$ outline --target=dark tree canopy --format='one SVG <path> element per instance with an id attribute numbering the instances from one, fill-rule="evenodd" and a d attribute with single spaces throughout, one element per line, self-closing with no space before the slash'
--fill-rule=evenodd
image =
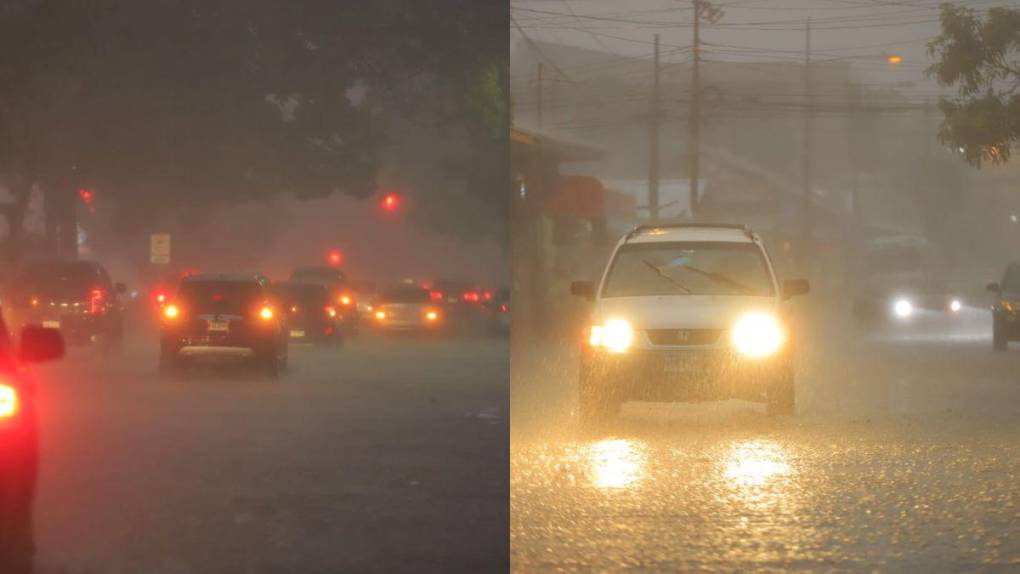
<path id="1" fill-rule="evenodd" d="M 996 163 L 1007 161 L 1020 136 L 1020 80 L 1020 10 L 1006 7 L 990 8 L 983 20 L 974 9 L 947 4 L 942 7 L 941 20 L 942 34 L 929 44 L 929 53 L 938 60 L 927 70 L 941 85 L 957 87 L 957 96 L 940 102 L 945 120 L 939 134 L 940 141 L 954 148 L 961 148 L 968 162 L 977 167 L 987 160 Z"/>
<path id="2" fill-rule="evenodd" d="M 136 207 L 156 201 L 168 207 L 287 195 L 312 198 L 338 192 L 362 198 L 375 193 L 388 115 L 429 116 L 443 129 L 456 127 L 474 156 L 464 169 L 446 173 L 446 184 L 414 189 L 424 197 L 463 184 L 499 203 L 504 190 L 492 188 L 505 174 L 498 158 L 505 158 L 506 4 L 496 1 L 444 0 L 385 0 L 372 2 L 321 0 L 15 0 L 0 9 L 0 170 L 10 178 L 56 186 L 93 186 L 115 202 L 125 218 L 139 217 Z M 410 85 L 425 86 L 423 94 L 408 89 Z M 493 218 L 506 218 L 497 206 Z"/>

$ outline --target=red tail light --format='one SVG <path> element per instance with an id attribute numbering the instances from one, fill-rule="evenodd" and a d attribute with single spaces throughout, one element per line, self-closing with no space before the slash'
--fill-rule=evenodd
<path id="1" fill-rule="evenodd" d="M 17 414 L 19 407 L 18 394 L 15 388 L 8 385 L 0 384 L 0 420 L 12 417 Z"/>
<path id="2" fill-rule="evenodd" d="M 93 289 L 90 293 L 90 314 L 97 314 L 102 312 L 105 295 L 103 289 Z"/>
<path id="3" fill-rule="evenodd" d="M 337 313 L 335 308 L 331 307 L 327 307 L 326 306 L 325 311 L 328 316 L 332 318 L 336 317 Z"/>
<path id="4" fill-rule="evenodd" d="M 471 302 L 477 302 L 481 299 L 477 292 L 467 292 L 463 294 L 463 300 Z"/>
<path id="5" fill-rule="evenodd" d="M 348 306 L 352 305 L 354 300 L 352 295 L 346 293 L 342 293 L 339 297 L 339 302 L 344 306 Z"/>
<path id="6" fill-rule="evenodd" d="M 503 312 L 504 313 L 509 311 L 509 305 L 506 303 L 502 303 L 499 307 L 499 312 Z"/>
<path id="7" fill-rule="evenodd" d="M 431 291 L 430 294 L 430 298 L 435 301 L 444 299 L 443 298 L 443 296 L 442 292 L 436 291 Z"/>

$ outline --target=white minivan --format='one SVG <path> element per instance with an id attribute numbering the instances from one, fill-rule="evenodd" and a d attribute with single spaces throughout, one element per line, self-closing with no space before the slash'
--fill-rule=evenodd
<path id="1" fill-rule="evenodd" d="M 591 322 L 582 353 L 579 378 L 579 412 L 582 426 L 599 426 L 615 416 L 621 404 L 628 401 L 689 402 L 736 398 L 766 403 L 769 414 L 794 414 L 793 325 L 784 309 L 786 300 L 809 291 L 807 280 L 788 280 L 780 284 L 761 238 L 745 226 L 714 224 L 656 224 L 641 225 L 620 239 L 599 283 L 580 281 L 572 283 L 571 293 L 593 300 Z"/>

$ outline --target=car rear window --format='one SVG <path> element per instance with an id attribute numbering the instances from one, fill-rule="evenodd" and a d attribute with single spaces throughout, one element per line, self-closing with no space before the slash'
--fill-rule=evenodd
<path id="1" fill-rule="evenodd" d="M 291 284 L 277 287 L 274 292 L 281 302 L 288 304 L 300 303 L 303 304 L 327 304 L 330 299 L 328 290 L 320 285 L 308 284 L 303 285 L 299 284 Z"/>
<path id="2" fill-rule="evenodd" d="M 292 273 L 291 278 L 292 281 L 310 282 L 320 282 L 327 283 L 339 281 L 343 281 L 345 277 L 344 273 L 340 270 L 329 268 L 299 268 Z"/>
<path id="3" fill-rule="evenodd" d="M 196 314 L 234 314 L 241 315 L 249 313 L 265 302 L 265 295 L 260 285 L 256 283 L 238 282 L 192 281 L 186 281 L 181 285 L 177 300 Z"/>
<path id="4" fill-rule="evenodd" d="M 43 297 L 72 298 L 86 297 L 90 290 L 102 287 L 100 277 L 93 265 L 80 263 L 47 263 L 29 265 L 22 269 L 15 282 L 15 297 L 21 298 L 39 296 Z"/>
<path id="5" fill-rule="evenodd" d="M 387 289 L 383 291 L 378 300 L 381 303 L 421 303 L 430 301 L 430 295 L 429 291 L 421 288 L 404 287 Z"/>

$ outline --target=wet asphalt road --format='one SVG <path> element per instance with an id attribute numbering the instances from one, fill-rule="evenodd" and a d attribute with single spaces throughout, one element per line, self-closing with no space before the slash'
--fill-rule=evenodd
<path id="1" fill-rule="evenodd" d="M 695 405 L 628 404 L 616 425 L 597 435 L 580 435 L 574 423 L 574 357 L 568 349 L 529 354 L 527 363 L 515 353 L 511 458 L 511 560 L 515 572 L 579 572 L 602 571 L 655 572 L 1020 572 L 1020 347 L 1003 354 L 992 352 L 987 311 L 969 309 L 951 324 L 940 319 L 898 331 L 865 335 L 848 328 L 816 328 L 802 350 L 796 417 L 770 419 L 758 405 L 736 401 Z"/>
<path id="2" fill-rule="evenodd" d="M 392 571 L 500 571 L 507 564 L 508 434 L 507 398 L 508 352 L 506 340 L 489 338 L 470 341 L 355 341 L 343 349 L 292 348 L 290 372 L 280 382 L 258 381 L 233 371 L 206 371 L 172 382 L 155 377 L 156 347 L 147 340 L 135 340 L 120 358 L 105 362 L 74 353 L 62 363 L 42 369 L 42 468 L 35 514 L 42 573 L 146 574 L 387 572 Z"/>

